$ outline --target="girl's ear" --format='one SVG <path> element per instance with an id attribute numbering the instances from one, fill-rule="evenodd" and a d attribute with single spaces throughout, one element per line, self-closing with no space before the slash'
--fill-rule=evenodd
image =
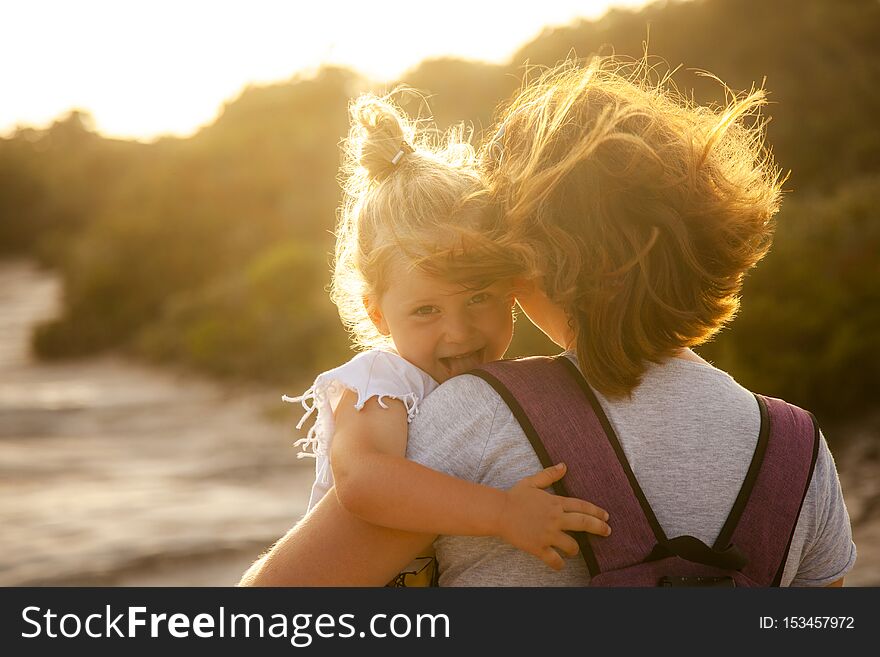
<path id="1" fill-rule="evenodd" d="M 363 302 L 364 306 L 372 322 L 381 335 L 388 336 L 390 333 L 388 326 L 383 314 L 376 303 L 373 302 L 369 296 L 363 296 Z"/>

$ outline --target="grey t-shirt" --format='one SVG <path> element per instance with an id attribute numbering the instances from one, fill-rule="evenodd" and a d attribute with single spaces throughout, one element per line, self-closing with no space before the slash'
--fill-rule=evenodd
<path id="1" fill-rule="evenodd" d="M 660 365 L 651 365 L 629 400 L 611 400 L 596 394 L 616 432 L 633 471 L 667 536 L 693 535 L 709 545 L 714 542 L 738 494 L 756 447 L 760 424 L 759 408 L 753 395 L 722 370 L 692 361 L 673 358 Z M 467 480 L 503 489 L 511 488 L 520 478 L 540 471 L 541 465 L 524 433 L 501 397 L 482 379 L 468 374 L 448 380 L 423 401 L 420 411 L 410 426 L 407 457 L 427 466 Z M 781 582 L 784 586 L 823 586 L 841 578 L 855 565 L 856 549 L 833 458 L 822 435 L 815 470 L 798 521 Z M 494 537 L 439 536 L 435 543 L 440 569 L 440 586 L 577 586 L 589 583 L 589 574 L 581 555 L 566 559 L 564 569 L 555 572 L 536 557 L 515 548 Z M 608 523 L 614 528 L 614 508 Z"/>

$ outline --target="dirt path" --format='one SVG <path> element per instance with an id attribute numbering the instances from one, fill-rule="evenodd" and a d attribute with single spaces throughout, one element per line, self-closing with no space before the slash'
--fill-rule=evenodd
<path id="1" fill-rule="evenodd" d="M 300 517 L 305 508 L 313 474 L 311 462 L 298 461 L 292 448 L 294 409 L 279 399 L 283 391 L 248 387 L 230 388 L 194 376 L 147 367 L 113 357 L 54 364 L 36 363 L 27 352 L 29 326 L 57 311 L 57 279 L 25 262 L 0 264 L 0 527 L 0 585 L 95 584 L 136 585 L 140 584 L 223 585 L 233 584 L 248 562 Z"/>

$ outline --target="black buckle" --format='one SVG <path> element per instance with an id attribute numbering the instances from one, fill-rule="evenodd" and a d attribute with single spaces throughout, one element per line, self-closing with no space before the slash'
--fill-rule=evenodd
<path id="1" fill-rule="evenodd" d="M 727 570 L 740 570 L 748 563 L 748 559 L 737 546 L 732 544 L 721 550 L 710 547 L 695 537 L 684 535 L 658 543 L 645 561 L 653 561 L 672 556 L 677 556 L 686 560 Z"/>

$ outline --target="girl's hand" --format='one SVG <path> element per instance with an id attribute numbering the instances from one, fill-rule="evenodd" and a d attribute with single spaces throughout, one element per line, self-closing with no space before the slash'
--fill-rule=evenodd
<path id="1" fill-rule="evenodd" d="M 555 548 L 570 556 L 576 555 L 579 550 L 578 543 L 565 531 L 583 531 L 602 536 L 608 536 L 611 530 L 607 522 L 609 513 L 595 505 L 580 499 L 553 495 L 542 490 L 563 477 L 566 469 L 562 462 L 533 475 L 523 478 L 505 493 L 506 497 L 500 520 L 500 537 L 512 545 L 541 559 L 554 570 L 561 570 L 565 562 Z"/>

